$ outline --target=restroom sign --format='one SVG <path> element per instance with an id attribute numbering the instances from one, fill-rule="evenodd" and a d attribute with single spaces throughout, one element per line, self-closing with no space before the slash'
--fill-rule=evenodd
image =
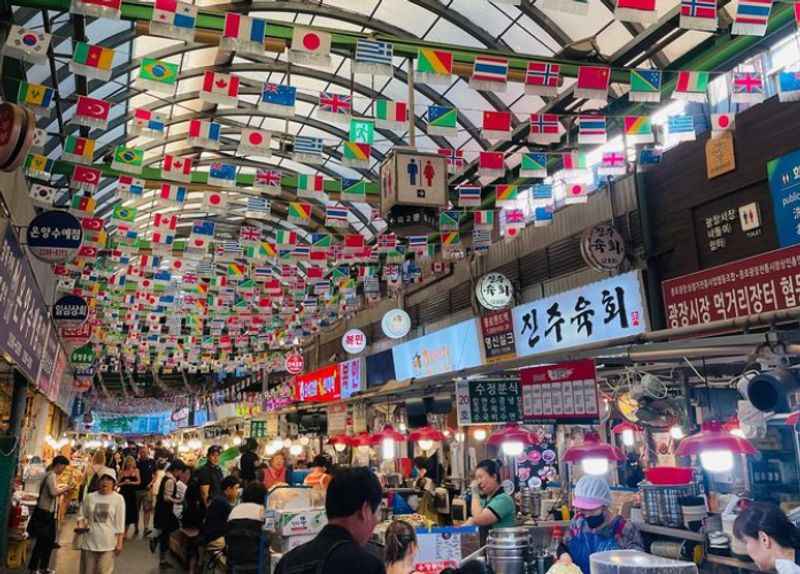
<path id="1" fill-rule="evenodd" d="M 423 206 L 428 207 L 447 207 L 447 158 L 433 154 L 429 154 L 400 150 L 395 150 L 387 160 L 381 165 L 380 172 L 381 198 L 381 210 L 384 214 L 395 205 Z"/>

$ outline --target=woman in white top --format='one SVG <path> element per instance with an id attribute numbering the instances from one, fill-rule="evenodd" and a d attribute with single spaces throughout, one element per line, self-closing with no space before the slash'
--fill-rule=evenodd
<path id="1" fill-rule="evenodd" d="M 86 529 L 78 543 L 81 550 L 80 570 L 81 574 L 112 574 L 114 569 L 114 558 L 122 551 L 125 529 L 125 502 L 123 497 L 114 490 L 117 481 L 115 470 L 103 467 L 97 474 L 98 480 L 98 490 L 87 495 L 83 502 L 77 526 Z"/>

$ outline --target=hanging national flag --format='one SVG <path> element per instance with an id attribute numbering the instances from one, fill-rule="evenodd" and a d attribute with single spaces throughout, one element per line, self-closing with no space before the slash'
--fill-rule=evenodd
<path id="1" fill-rule="evenodd" d="M 17 25 L 12 25 L 2 51 L 5 56 L 18 59 L 35 64 L 42 64 L 48 61 L 47 54 L 53 35 L 40 31 L 29 30 Z"/>
<path id="2" fill-rule="evenodd" d="M 73 135 L 68 135 L 64 141 L 62 159 L 67 161 L 89 165 L 93 164 L 94 149 L 96 140 Z"/>
<path id="3" fill-rule="evenodd" d="M 655 139 L 652 128 L 651 120 L 649 116 L 624 116 L 624 134 L 627 142 L 632 144 L 653 143 Z"/>
<path id="4" fill-rule="evenodd" d="M 236 107 L 238 103 L 240 80 L 236 74 L 230 74 L 206 70 L 203 76 L 203 80 L 199 94 L 199 99 L 206 102 L 231 107 Z"/>
<path id="5" fill-rule="evenodd" d="M 210 191 L 204 192 L 204 208 L 208 213 L 219 214 L 225 213 L 227 208 L 227 198 L 225 192 Z"/>
<path id="6" fill-rule="evenodd" d="M 344 178 L 342 182 L 341 200 L 345 201 L 364 202 L 366 201 L 366 181 L 358 179 L 350 179 Z"/>
<path id="7" fill-rule="evenodd" d="M 328 33 L 310 29 L 299 26 L 294 26 L 291 45 L 288 55 L 289 62 L 299 64 L 307 64 L 324 67 L 330 67 L 331 63 L 330 51 L 331 47 L 331 35 Z"/>
<path id="8" fill-rule="evenodd" d="M 135 222 L 137 214 L 137 208 L 131 208 L 118 205 L 113 208 L 111 222 L 119 227 L 130 227 Z"/>
<path id="9" fill-rule="evenodd" d="M 655 0 L 617 0 L 615 14 L 615 18 L 620 21 L 644 23 L 651 23 L 655 21 L 657 17 Z"/>
<path id="10" fill-rule="evenodd" d="M 418 48 L 415 73 L 415 77 L 418 81 L 432 85 L 449 85 L 451 81 L 451 77 L 453 70 L 453 56 L 452 52 L 430 48 Z"/>
<path id="11" fill-rule="evenodd" d="M 456 231 L 446 231 L 441 233 L 440 234 L 440 238 L 443 249 L 458 249 L 461 245 L 461 241 L 460 232 Z"/>
<path id="12" fill-rule="evenodd" d="M 156 0 L 152 13 L 149 32 L 153 35 L 186 41 L 193 41 L 198 11 L 198 7 L 192 4 L 175 0 Z"/>
<path id="13" fill-rule="evenodd" d="M 447 147 L 449 148 L 438 148 L 437 154 L 448 159 L 448 173 L 458 173 L 462 171 L 466 164 L 464 157 L 464 151 L 461 149 L 455 149 Z"/>
<path id="14" fill-rule="evenodd" d="M 210 164 L 208 177 L 207 181 L 209 185 L 213 185 L 228 188 L 236 188 L 236 165 L 222 162 L 214 162 Z"/>
<path id="15" fill-rule="evenodd" d="M 305 225 L 310 222 L 312 206 L 310 203 L 298 202 L 289 202 L 287 209 L 288 222 L 298 225 Z"/>
<path id="16" fill-rule="evenodd" d="M 351 66 L 354 73 L 359 73 L 370 74 L 376 76 L 393 76 L 392 60 L 393 56 L 393 45 L 388 42 L 358 38 L 354 58 Z"/>
<path id="17" fill-rule="evenodd" d="M 778 73 L 778 91 L 779 101 L 784 102 L 800 101 L 800 71 L 782 71 Z"/>
<path id="18" fill-rule="evenodd" d="M 475 228 L 489 230 L 493 229 L 495 218 L 495 210 L 479 210 L 474 212 L 473 213 L 473 224 Z"/>
<path id="19" fill-rule="evenodd" d="M 292 86 L 266 82 L 263 87 L 258 105 L 259 110 L 281 117 L 291 117 L 295 114 L 296 88 Z"/>
<path id="20" fill-rule="evenodd" d="M 588 199 L 588 188 L 586 184 L 575 182 L 565 182 L 565 195 L 564 202 L 566 205 L 587 203 Z"/>
<path id="21" fill-rule="evenodd" d="M 364 143 L 359 143 L 348 141 L 342 142 L 343 148 L 342 163 L 351 167 L 367 169 L 370 167 L 370 160 L 371 148 L 370 144 Z"/>
<path id="22" fill-rule="evenodd" d="M 239 143 L 237 150 L 237 155 L 256 156 L 263 158 L 269 158 L 272 156 L 271 145 L 271 131 L 249 128 L 242 128 Z"/>
<path id="23" fill-rule="evenodd" d="M 605 144 L 607 139 L 606 120 L 604 116 L 589 115 L 580 115 L 577 120 L 578 124 L 578 144 Z"/>
<path id="24" fill-rule="evenodd" d="M 558 95 L 558 89 L 561 84 L 560 69 L 560 65 L 556 63 L 542 62 L 534 62 L 528 62 L 525 79 L 525 90 L 527 94 L 550 97 Z"/>
<path id="25" fill-rule="evenodd" d="M 183 204 L 187 198 L 188 190 L 186 186 L 182 185 L 177 185 L 165 183 L 162 183 L 160 190 L 159 197 L 164 202 L 176 204 Z"/>
<path id="26" fill-rule="evenodd" d="M 247 198 L 247 204 L 245 212 L 245 218 L 252 219 L 257 219 L 264 220 L 268 219 L 271 213 L 271 205 L 268 199 L 261 197 L 253 197 L 251 196 Z"/>
<path id="27" fill-rule="evenodd" d="M 509 59 L 495 56 L 489 56 L 475 55 L 473 66 L 473 71 L 469 81 L 470 87 L 477 90 L 484 90 L 496 92 L 505 92 L 508 78 Z"/>
<path id="28" fill-rule="evenodd" d="M 546 226 L 552 223 L 553 217 L 553 208 L 544 206 L 540 206 L 535 208 L 534 213 L 534 227 L 539 227 Z"/>
<path id="29" fill-rule="evenodd" d="M 546 204 L 551 204 L 553 201 L 553 184 L 541 184 L 535 184 L 531 189 L 531 195 L 534 203 L 539 204 L 543 203 Z"/>
<path id="30" fill-rule="evenodd" d="M 20 81 L 17 93 L 17 103 L 18 103 L 32 110 L 35 114 L 47 117 L 50 113 L 49 106 L 53 100 L 54 90 L 43 85 L 30 83 L 24 81 Z M 73 118 L 73 124 L 78 122 Z"/>
<path id="31" fill-rule="evenodd" d="M 730 112 L 728 113 L 711 113 L 711 122 L 712 136 L 728 130 L 733 130 L 735 125 L 735 113 Z"/>
<path id="32" fill-rule="evenodd" d="M 281 185 L 282 175 L 280 171 L 267 169 L 258 168 L 254 180 L 254 188 L 270 195 L 280 195 L 281 191 Z"/>
<path id="33" fill-rule="evenodd" d="M 297 236 L 296 232 L 292 231 L 282 230 L 280 229 L 275 231 L 275 240 L 277 245 L 282 246 L 294 245 L 297 240 Z"/>
<path id="34" fill-rule="evenodd" d="M 453 210 L 440 211 L 439 218 L 439 230 L 447 230 L 458 229 L 463 215 L 463 211 Z"/>
<path id="35" fill-rule="evenodd" d="M 376 242 L 376 246 L 379 253 L 387 253 L 396 249 L 398 244 L 398 239 L 396 233 L 382 233 L 377 237 Z"/>
<path id="36" fill-rule="evenodd" d="M 681 0 L 679 27 L 685 29 L 690 29 L 714 32 L 718 29 L 717 14 L 717 0 Z"/>
<path id="37" fill-rule="evenodd" d="M 52 207 L 58 194 L 58 189 L 54 187 L 37 183 L 32 183 L 30 187 L 29 194 L 34 204 L 43 207 Z"/>
<path id="38" fill-rule="evenodd" d="M 99 185 L 101 176 L 101 170 L 83 165 L 75 165 L 72 172 L 72 176 L 70 180 L 70 188 L 73 189 L 94 193 L 97 189 Z"/>
<path id="39" fill-rule="evenodd" d="M 350 95 L 338 94 L 322 91 L 319 96 L 319 105 L 317 113 L 317 117 L 322 120 L 343 123 L 350 123 L 352 108 L 352 98 Z"/>
<path id="40" fill-rule="evenodd" d="M 599 176 L 609 176 L 624 175 L 627 170 L 627 164 L 624 152 L 620 151 L 611 151 L 607 152 L 603 152 L 601 163 L 597 171 Z"/>
<path id="41" fill-rule="evenodd" d="M 175 94 L 179 75 L 179 65 L 152 58 L 144 57 L 140 66 L 138 76 L 135 82 L 135 87 L 146 91 L 153 91 L 171 96 Z"/>
<path id="42" fill-rule="evenodd" d="M 538 113 L 530 115 L 530 122 L 529 141 L 536 144 L 545 145 L 557 143 L 561 140 L 563 128 L 558 119 L 559 116 L 555 114 L 541 114 Z"/>
<path id="43" fill-rule="evenodd" d="M 506 239 L 516 238 L 525 226 L 526 220 L 525 214 L 523 210 L 519 208 L 514 208 L 512 209 L 504 209 L 503 212 L 505 227 L 504 232 Z"/>
<path id="44" fill-rule="evenodd" d="M 220 49 L 234 51 L 246 55 L 264 56 L 264 44 L 266 33 L 266 20 L 231 12 L 226 12 L 222 38 L 220 42 Z"/>
<path id="45" fill-rule="evenodd" d="M 307 136 L 299 136 L 295 136 L 293 158 L 296 161 L 301 163 L 316 164 L 322 162 L 323 144 L 322 138 Z"/>
<path id="46" fill-rule="evenodd" d="M 479 163 L 478 170 L 480 176 L 493 177 L 501 177 L 505 175 L 505 169 L 504 152 L 481 151 L 479 155 Z"/>
<path id="47" fill-rule="evenodd" d="M 523 152 L 519 173 L 521 177 L 543 178 L 547 176 L 547 154 L 540 152 Z"/>
<path id="48" fill-rule="evenodd" d="M 481 186 L 476 185 L 461 185 L 456 188 L 458 193 L 458 207 L 480 207 L 482 202 Z"/>
<path id="49" fill-rule="evenodd" d="M 297 194 L 298 198 L 305 198 L 321 200 L 324 189 L 324 180 L 322 175 L 313 175 L 299 174 L 297 177 Z"/>
<path id="50" fill-rule="evenodd" d="M 492 242 L 492 232 L 489 230 L 473 228 L 472 235 L 472 248 L 474 252 L 482 253 L 487 251 L 490 249 Z"/>
<path id="51" fill-rule="evenodd" d="M 407 241 L 409 250 L 415 253 L 425 252 L 427 250 L 429 241 L 429 237 L 426 233 L 425 235 L 410 235 L 405 237 Z"/>
<path id="52" fill-rule="evenodd" d="M 408 106 L 406 102 L 380 99 L 374 102 L 374 111 L 375 125 L 380 128 L 387 129 L 405 127 L 408 121 Z"/>
<path id="53" fill-rule="evenodd" d="M 191 250 L 198 250 L 203 251 L 207 250 L 208 246 L 214 237 L 215 229 L 216 224 L 212 221 L 206 220 L 197 220 L 192 223 L 192 227 L 187 248 Z"/>
<path id="54" fill-rule="evenodd" d="M 695 129 L 693 115 L 670 115 L 668 118 L 667 129 L 669 137 L 673 142 L 695 141 Z"/>
<path id="55" fill-rule="evenodd" d="M 93 198 L 80 195 L 73 195 L 70 202 L 70 211 L 80 216 L 89 216 L 93 215 L 96 208 L 96 200 Z"/>
<path id="56" fill-rule="evenodd" d="M 448 137 L 454 137 L 458 134 L 457 123 L 457 111 L 455 107 L 432 105 L 428 106 L 427 117 L 427 131 L 428 135 L 436 135 Z"/>
<path id="57" fill-rule="evenodd" d="M 509 184 L 494 185 L 495 191 L 495 205 L 499 207 L 512 203 L 517 200 L 518 190 L 517 185 Z"/>
<path id="58" fill-rule="evenodd" d="M 586 160 L 586 154 L 577 150 L 561 153 L 562 167 L 565 176 L 581 176 L 585 174 L 588 168 Z"/>
<path id="59" fill-rule="evenodd" d="M 163 179 L 185 183 L 191 183 L 192 167 L 192 159 L 188 157 L 177 157 L 171 154 L 166 154 L 164 157 L 161 173 Z"/>
<path id="60" fill-rule="evenodd" d="M 91 79 L 98 79 L 104 81 L 108 81 L 111 77 L 114 54 L 114 50 L 97 45 L 93 45 L 80 41 L 75 43 L 75 46 L 72 59 L 69 64 L 69 69 L 77 75 L 81 75 Z"/>
<path id="61" fill-rule="evenodd" d="M 129 125 L 129 130 L 130 134 L 158 140 L 163 140 L 166 136 L 166 125 L 168 120 L 167 116 L 144 108 L 135 108 L 133 114 L 133 118 Z"/>
<path id="62" fill-rule="evenodd" d="M 123 200 L 141 198 L 144 192 L 145 182 L 144 180 L 127 175 L 123 175 L 118 178 L 116 192 Z"/>
<path id="63" fill-rule="evenodd" d="M 347 222 L 349 210 L 345 207 L 326 206 L 325 227 L 348 227 L 348 222 Z"/>
<path id="64" fill-rule="evenodd" d="M 482 135 L 487 139 L 495 141 L 508 141 L 511 137 L 511 111 L 483 111 Z"/>
<path id="65" fill-rule="evenodd" d="M 582 98 L 606 101 L 611 75 L 611 71 L 609 67 L 603 66 L 579 66 L 577 80 L 574 89 L 574 96 L 577 98 Z"/>
<path id="66" fill-rule="evenodd" d="M 683 70 L 678 72 L 678 77 L 675 89 L 672 94 L 672 98 L 705 103 L 709 80 L 709 72 L 703 71 L 689 71 Z"/>
<path id="67" fill-rule="evenodd" d="M 663 151 L 659 148 L 649 147 L 645 147 L 640 150 L 638 157 L 638 162 L 639 166 L 651 166 L 660 164 L 663 156 Z"/>
<path id="68" fill-rule="evenodd" d="M 764 36 L 766 32 L 769 18 L 773 2 L 773 0 L 738 0 L 734 21 L 731 28 L 731 35 Z"/>
<path id="69" fill-rule="evenodd" d="M 662 73 L 660 70 L 644 69 L 632 69 L 630 72 L 630 91 L 628 95 L 629 102 L 651 102 L 655 103 L 660 102 L 661 98 Z"/>
<path id="70" fill-rule="evenodd" d="M 79 95 L 75 110 L 75 114 L 70 123 L 80 125 L 100 129 L 106 129 L 110 110 L 110 104 L 106 101 L 85 96 Z"/>
<path id="71" fill-rule="evenodd" d="M 143 169 L 144 151 L 142 148 L 129 148 L 124 145 L 116 146 L 111 165 L 112 169 L 129 174 L 140 175 Z"/>
<path id="72" fill-rule="evenodd" d="M 734 71 L 733 74 L 731 100 L 736 103 L 747 103 L 751 104 L 763 102 L 766 97 L 762 75 L 757 72 L 747 72 L 749 71 L 740 72 Z"/>

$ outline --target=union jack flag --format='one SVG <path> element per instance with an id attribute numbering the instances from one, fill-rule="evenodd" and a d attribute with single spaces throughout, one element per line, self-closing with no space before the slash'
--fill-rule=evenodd
<path id="1" fill-rule="evenodd" d="M 464 152 L 462 149 L 446 148 L 438 148 L 438 155 L 442 156 L 448 159 L 448 171 L 455 172 L 462 170 L 465 166 Z"/>
<path id="2" fill-rule="evenodd" d="M 272 187 L 281 185 L 281 172 L 274 170 L 257 170 L 255 181 L 257 185 Z"/>
<path id="3" fill-rule="evenodd" d="M 261 229 L 255 226 L 242 226 L 240 229 L 240 239 L 243 241 L 260 241 L 262 237 Z"/>
<path id="4" fill-rule="evenodd" d="M 334 94 L 327 92 L 320 92 L 319 103 L 320 111 L 335 114 L 347 115 L 350 114 L 352 107 L 352 98 L 348 95 Z"/>

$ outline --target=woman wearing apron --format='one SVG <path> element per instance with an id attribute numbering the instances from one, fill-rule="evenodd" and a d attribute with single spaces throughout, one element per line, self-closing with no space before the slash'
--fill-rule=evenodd
<path id="1" fill-rule="evenodd" d="M 471 517 L 467 523 L 479 526 L 480 530 L 482 543 L 484 543 L 490 529 L 512 527 L 516 526 L 516 508 L 513 498 L 505 492 L 501 484 L 499 473 L 500 462 L 486 458 L 478 464 L 475 471 L 475 479 L 472 484 Z"/>

